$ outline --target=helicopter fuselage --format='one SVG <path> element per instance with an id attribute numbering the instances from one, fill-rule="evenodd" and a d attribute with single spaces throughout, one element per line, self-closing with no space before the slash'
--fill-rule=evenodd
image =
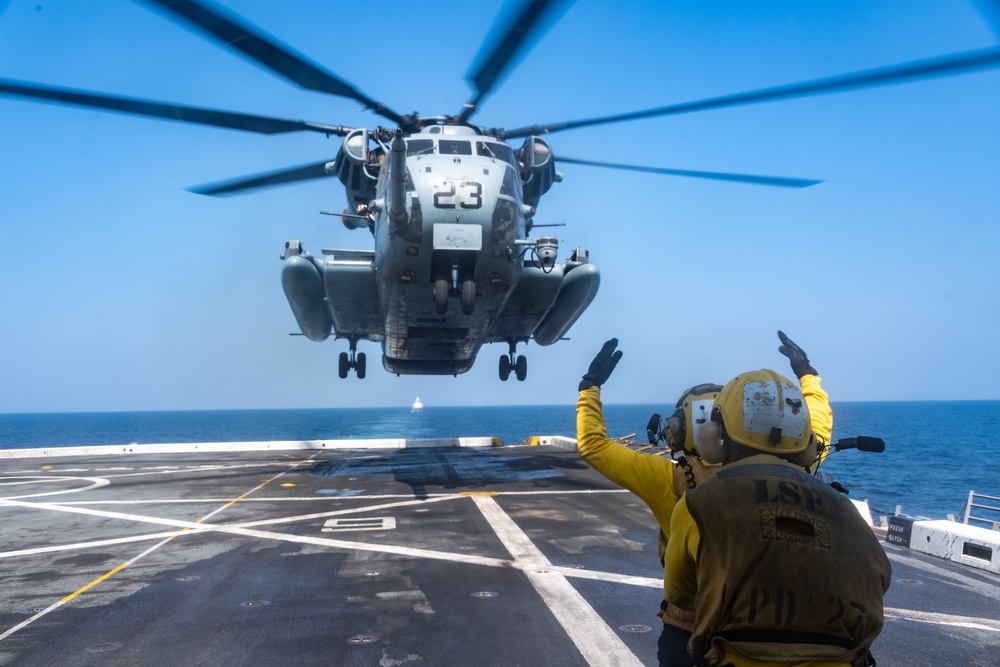
<path id="1" fill-rule="evenodd" d="M 520 179 L 507 144 L 486 141 L 485 137 L 450 132 L 406 141 L 406 214 L 401 224 L 393 223 L 390 205 L 378 212 L 375 221 L 375 270 L 385 323 L 384 362 L 390 372 L 445 368 L 449 371 L 462 372 L 470 367 L 491 325 L 495 322 L 520 278 L 520 267 L 508 252 L 514 239 L 525 238 L 525 222 L 521 207 Z M 380 173 L 377 200 L 386 200 L 393 185 L 390 174 L 390 161 L 385 162 Z M 448 130 L 469 130 L 463 127 L 441 127 Z"/>
<path id="2" fill-rule="evenodd" d="M 515 345 L 533 339 L 547 345 L 559 339 L 591 302 L 599 286 L 599 273 L 580 249 L 571 261 L 560 265 L 554 260 L 558 243 L 555 238 L 526 239 L 535 207 L 525 203 L 525 181 L 547 178 L 545 190 L 557 179 L 550 163 L 535 159 L 523 163 L 509 145 L 464 126 L 433 125 L 404 139 L 400 136 L 367 152 L 367 135 L 360 141 L 348 135 L 333 170 L 348 189 L 348 199 L 366 211 L 374 242 L 373 251 L 324 250 L 325 259 L 312 258 L 293 240 L 286 248 L 283 281 L 288 301 L 305 336 L 320 341 L 332 334 L 350 340 L 353 352 L 347 366 L 358 368 L 353 356 L 356 340 L 381 341 L 384 369 L 397 374 L 459 374 L 470 370 L 483 343 L 507 341 L 510 347 L 506 373 L 501 359 L 501 378 L 513 370 L 523 379 L 525 362 L 514 357 Z M 541 154 L 544 143 L 536 139 L 525 146 Z M 365 182 L 374 165 L 379 165 L 374 184 Z M 360 227 L 355 218 L 344 218 L 348 227 Z M 367 206 L 358 203 L 366 193 L 373 196 Z"/>

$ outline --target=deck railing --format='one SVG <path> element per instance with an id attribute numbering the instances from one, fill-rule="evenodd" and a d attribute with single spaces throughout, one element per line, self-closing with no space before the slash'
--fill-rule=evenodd
<path id="1" fill-rule="evenodd" d="M 976 522 L 977 525 L 982 524 L 991 529 L 1000 531 L 1000 498 L 982 494 L 978 494 L 970 490 L 968 499 L 964 511 L 964 523 Z"/>

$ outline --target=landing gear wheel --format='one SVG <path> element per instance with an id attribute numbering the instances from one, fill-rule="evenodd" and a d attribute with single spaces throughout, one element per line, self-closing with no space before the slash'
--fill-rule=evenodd
<path id="1" fill-rule="evenodd" d="M 435 313 L 440 314 L 446 313 L 448 308 L 448 301 L 450 285 L 448 280 L 443 276 L 439 276 L 435 279 L 433 291 Z"/>
<path id="2" fill-rule="evenodd" d="M 504 355 L 500 357 L 499 364 L 499 376 L 502 381 L 507 381 L 509 377 L 511 370 L 511 365 L 508 356 Z"/>
<path id="3" fill-rule="evenodd" d="M 473 313 L 475 305 L 476 287 L 475 281 L 470 277 L 463 278 L 461 293 L 461 306 L 463 314 L 470 315 Z"/>
<path id="4" fill-rule="evenodd" d="M 514 369 L 516 377 L 518 381 L 524 381 L 526 377 L 527 367 L 527 362 L 525 356 L 522 355 L 517 357 Z"/>
<path id="5" fill-rule="evenodd" d="M 355 364 L 355 368 L 358 379 L 364 379 L 366 375 L 366 354 L 362 352 L 357 354 L 357 356 Z"/>
<path id="6" fill-rule="evenodd" d="M 350 365 L 348 354 L 346 352 L 342 352 L 339 356 L 339 376 L 342 380 L 347 377 Z"/>

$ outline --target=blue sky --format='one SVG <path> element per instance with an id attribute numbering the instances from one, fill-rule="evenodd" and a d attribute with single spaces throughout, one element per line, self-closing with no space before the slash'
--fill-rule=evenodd
<path id="1" fill-rule="evenodd" d="M 341 184 L 333 178 L 226 199 L 187 193 L 189 186 L 335 157 L 339 140 L 306 133 L 271 137 L 3 98 L 0 105 L 0 412 L 92 411 L 407 405 L 419 394 L 427 406 L 574 402 L 577 381 L 604 340 L 616 335 L 626 355 L 604 391 L 609 403 L 671 403 L 686 386 L 765 366 L 788 372 L 775 333 L 780 327 L 808 351 L 833 400 L 1000 399 L 999 373 L 1000 69 L 880 88 L 563 132 L 548 138 L 557 155 L 662 167 L 816 178 L 825 183 L 799 191 L 562 165 L 565 180 L 542 199 L 536 222 L 568 224 L 558 231 L 564 248 L 587 247 L 604 278 L 597 299 L 564 341 L 547 348 L 530 343 L 527 382 L 497 380 L 498 345 L 485 346 L 473 370 L 459 377 L 392 376 L 381 370 L 375 343 L 358 346 L 369 355 L 368 379 L 336 377 L 343 341 L 315 344 L 299 336 L 280 286 L 280 253 L 286 240 L 300 238 L 307 248 L 370 248 L 371 237 L 317 212 L 345 206 Z M 523 59 L 474 119 L 485 126 L 511 127 L 613 114 L 800 81 L 997 45 L 998 34 L 976 4 L 959 0 L 577 1 Z M 324 123 L 372 127 L 380 122 L 355 102 L 298 89 L 137 4 L 110 0 L 0 0 L 0 77 Z M 396 110 L 454 114 L 471 95 L 463 78 L 504 4 L 496 0 L 424 3 L 227 0 L 225 6 Z"/>

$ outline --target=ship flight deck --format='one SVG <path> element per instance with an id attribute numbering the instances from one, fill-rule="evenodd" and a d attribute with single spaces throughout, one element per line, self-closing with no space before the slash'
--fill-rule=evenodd
<path id="1" fill-rule="evenodd" d="M 539 446 L 493 446 L 491 438 L 441 442 L 400 441 L 166 446 L 0 451 L 0 665 L 376 665 L 383 667 L 474 665 L 655 665 L 662 585 L 657 553 L 657 527 L 648 509 L 634 496 L 607 481 L 581 461 L 571 440 L 554 438 Z M 996 667 L 1000 662 L 1000 577 L 889 544 L 883 544 L 893 566 L 892 585 L 885 599 L 886 625 L 873 650 L 880 666 L 913 665 Z"/>

